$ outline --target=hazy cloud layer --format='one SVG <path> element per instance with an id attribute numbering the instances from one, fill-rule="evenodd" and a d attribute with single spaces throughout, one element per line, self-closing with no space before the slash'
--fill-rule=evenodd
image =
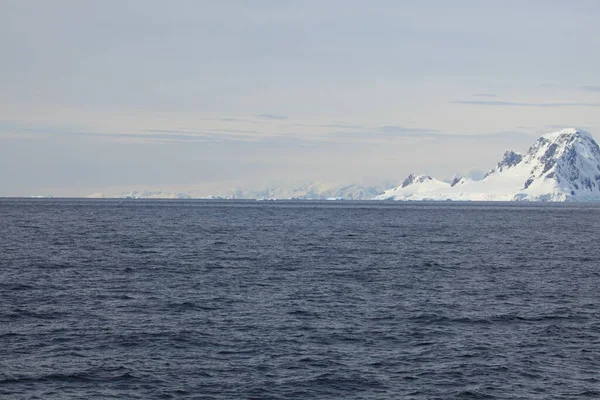
<path id="1" fill-rule="evenodd" d="M 259 114 L 255 116 L 260 119 L 279 120 L 287 120 L 288 118 L 287 116 L 270 114 Z"/>
<path id="2" fill-rule="evenodd" d="M 3 140 L 0 149 L 0 178 L 4 183 L 2 195 L 20 194 L 25 195 L 54 194 L 83 195 L 100 191 L 113 193 L 117 188 L 125 190 L 156 188 L 181 191 L 196 190 L 199 195 L 218 193 L 240 186 L 260 186 L 271 180 L 298 181 L 359 181 L 367 177 L 401 179 L 412 172 L 421 172 L 447 178 L 457 173 L 466 173 L 472 169 L 490 169 L 506 149 L 524 150 L 532 141 L 531 137 L 503 135 L 393 136 L 381 141 L 365 136 L 353 137 L 349 140 L 305 140 L 295 137 L 282 137 L 266 138 L 260 141 L 226 140 L 187 134 L 97 134 L 92 131 L 42 136 L 35 140 L 8 138 Z M 13 180 L 14 170 L 9 167 L 20 163 L 22 179 Z M 25 165 L 20 161 L 25 148 L 31 157 Z M 47 153 L 56 154 L 62 152 L 62 157 L 43 157 Z"/>
<path id="3" fill-rule="evenodd" d="M 266 122 L 245 118 L 234 118 L 229 117 L 225 118 L 198 118 L 199 121 L 214 121 L 232 123 L 253 124 L 263 124 Z"/>
<path id="4" fill-rule="evenodd" d="M 550 130 L 552 131 L 565 129 L 574 127 L 586 130 L 590 128 L 588 127 L 583 125 L 573 124 L 568 125 L 562 124 L 554 124 L 552 125 L 548 125 L 544 126 L 545 131 L 546 130 Z"/>
<path id="5" fill-rule="evenodd" d="M 359 129 L 363 128 L 363 127 L 359 125 L 341 124 L 334 124 L 336 123 L 328 124 L 301 124 L 295 123 L 297 124 L 293 124 L 290 126 L 297 127 L 318 128 L 330 128 L 351 129 Z"/>
<path id="6" fill-rule="evenodd" d="M 577 102 L 571 103 L 527 103 L 521 102 L 499 101 L 488 101 L 466 100 L 459 100 L 450 102 L 455 104 L 472 105 L 495 106 L 507 107 L 505 106 L 530 107 L 543 107 L 547 108 L 568 107 L 600 107 L 600 103 L 581 103 Z"/>
<path id="7" fill-rule="evenodd" d="M 470 0 L 411 2 L 380 0 L 374 5 L 358 0 L 339 2 L 308 0 L 299 2 L 183 1 L 172 3 L 158 0 L 42 1 L 5 0 L 0 2 L 0 145 L 0 195 L 65 194 L 84 195 L 111 186 L 158 188 L 173 185 L 198 188 L 208 194 L 217 187 L 239 184 L 260 186 L 266 179 L 358 181 L 365 175 L 398 180 L 413 171 L 442 177 L 491 168 L 506 149 L 525 150 L 539 134 L 571 122 L 600 134 L 598 77 L 600 53 L 600 2 L 589 0 L 570 2 L 539 0 L 474 1 Z"/>

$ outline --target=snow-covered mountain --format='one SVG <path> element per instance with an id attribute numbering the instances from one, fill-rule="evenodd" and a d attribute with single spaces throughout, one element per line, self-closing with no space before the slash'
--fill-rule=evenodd
<path id="1" fill-rule="evenodd" d="M 466 178 L 457 178 L 451 183 L 443 182 L 428 176 L 411 174 L 400 186 L 387 190 L 374 198 L 378 200 L 461 200 L 484 201 L 600 201 L 600 148 L 590 133 L 579 129 L 570 128 L 543 135 L 533 144 L 525 155 L 509 151 L 505 153 L 503 159 L 479 181 Z"/>
<path id="2" fill-rule="evenodd" d="M 188 194 L 184 193 L 176 193 L 161 191 L 151 191 L 138 190 L 134 191 L 128 192 L 123 192 L 117 195 L 107 195 L 103 193 L 94 193 L 85 197 L 89 198 L 112 198 L 135 199 L 188 199 L 192 197 Z"/>
<path id="3" fill-rule="evenodd" d="M 251 190 L 237 189 L 221 197 L 236 199 L 281 199 L 323 200 L 330 199 L 359 200 L 369 200 L 376 196 L 386 189 L 393 187 L 398 183 L 389 181 L 366 184 L 345 184 L 323 183 L 310 183 L 298 186 L 280 185 L 273 185 L 269 187 L 257 190 Z"/>
<path id="4" fill-rule="evenodd" d="M 121 194 L 120 198 L 137 199 L 188 199 L 192 197 L 189 194 L 183 193 L 177 193 L 161 191 L 145 191 L 140 190 L 136 191 L 128 192 Z"/>
<path id="5" fill-rule="evenodd" d="M 287 184 L 274 184 L 258 189 L 235 189 L 228 192 L 199 197 L 198 193 L 194 190 L 183 192 L 173 192 L 157 190 L 139 190 L 123 192 L 116 194 L 94 193 L 86 196 L 90 198 L 158 199 L 235 199 L 282 200 L 290 199 L 313 200 L 370 200 L 386 189 L 396 186 L 398 182 L 388 181 L 359 184 L 315 183 L 309 183 L 295 186 Z"/>

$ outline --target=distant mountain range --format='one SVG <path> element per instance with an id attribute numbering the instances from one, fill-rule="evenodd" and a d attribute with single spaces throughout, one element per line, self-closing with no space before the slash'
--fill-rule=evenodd
<path id="1" fill-rule="evenodd" d="M 479 181 L 467 178 L 457 178 L 451 183 L 444 182 L 428 176 L 411 174 L 400 186 L 387 190 L 374 198 L 380 200 L 461 200 L 484 201 L 600 201 L 600 148 L 590 133 L 574 128 L 570 128 L 544 135 L 537 140 L 524 155 L 509 151 L 505 153 L 502 160 Z"/>
<path id="2" fill-rule="evenodd" d="M 290 199 L 313 200 L 368 200 L 372 199 L 390 187 L 394 187 L 398 183 L 391 181 L 385 181 L 373 184 L 348 184 L 344 185 L 323 183 L 312 183 L 298 186 L 282 187 L 275 187 L 258 190 L 243 190 L 239 189 L 227 194 L 227 197 L 241 199 Z"/>
<path id="3" fill-rule="evenodd" d="M 321 183 L 310 183 L 297 186 L 285 185 L 273 185 L 258 189 L 234 189 L 224 193 L 203 197 L 196 197 L 193 192 L 183 193 L 160 191 L 138 191 L 124 192 L 117 196 L 107 196 L 101 193 L 93 194 L 87 197 L 93 198 L 114 197 L 132 199 L 190 199 L 194 198 L 213 199 L 236 199 L 279 200 L 289 199 L 310 200 L 369 200 L 380 194 L 386 189 L 396 186 L 399 182 L 389 181 L 384 181 L 368 184 L 343 184 Z"/>
<path id="4" fill-rule="evenodd" d="M 103 193 L 94 193 L 85 197 L 89 198 L 111 198 L 134 199 L 189 199 L 194 198 L 190 195 L 185 193 L 178 193 L 162 191 L 139 190 L 139 191 L 124 192 L 119 195 L 107 195 Z"/>
<path id="5" fill-rule="evenodd" d="M 238 189 L 202 198 L 209 199 L 237 199 L 278 200 L 289 199 L 312 200 L 442 200 L 465 201 L 600 201 L 600 148 L 589 132 L 575 128 L 569 128 L 541 136 L 524 155 L 511 151 L 507 151 L 500 162 L 481 179 L 475 179 L 471 177 L 457 177 L 452 181 L 442 181 L 426 175 L 409 175 L 401 185 L 392 181 L 383 181 L 372 184 L 349 184 L 343 185 L 320 183 L 311 183 L 297 186 L 283 185 L 274 185 L 260 189 Z M 121 193 L 120 198 L 143 199 L 185 199 L 198 198 L 193 191 L 186 193 L 176 193 L 161 191 L 134 191 Z M 100 192 L 87 197 L 106 197 Z"/>

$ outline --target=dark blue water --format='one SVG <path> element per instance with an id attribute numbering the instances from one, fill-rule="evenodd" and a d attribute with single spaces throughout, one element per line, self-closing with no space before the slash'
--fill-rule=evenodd
<path id="1" fill-rule="evenodd" d="M 562 205 L 422 203 L 131 201 L 59 200 L 0 200 L 0 399 L 159 399 L 182 398 L 215 399 L 503 399 L 600 398 L 600 205 Z"/>

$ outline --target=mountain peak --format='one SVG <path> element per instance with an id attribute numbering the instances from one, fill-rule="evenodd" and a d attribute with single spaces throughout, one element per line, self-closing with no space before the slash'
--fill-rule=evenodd
<path id="1" fill-rule="evenodd" d="M 594 140 L 591 134 L 584 130 L 572 127 L 574 128 L 567 128 L 557 131 L 549 133 L 543 135 L 540 139 L 554 140 L 561 139 L 567 139 L 575 137 L 580 137 L 589 139 Z"/>
<path id="2" fill-rule="evenodd" d="M 570 128 L 546 134 L 540 137 L 537 141 L 529 150 L 524 160 L 527 164 L 539 164 L 544 166 L 543 172 L 547 172 L 551 168 L 558 162 L 567 163 L 570 165 L 581 165 L 582 159 L 590 160 L 594 160 L 594 164 L 600 161 L 600 148 L 590 133 L 576 128 Z"/>
<path id="3" fill-rule="evenodd" d="M 391 189 L 378 196 L 377 199 L 416 200 L 498 200 L 502 201 L 515 200 L 550 201 L 600 201 L 600 147 L 590 133 L 576 128 L 569 128 L 546 134 L 538 138 L 525 155 L 507 151 L 500 162 L 482 180 L 456 179 L 451 182 L 442 182 L 427 176 L 411 174 L 405 181 L 402 187 Z"/>
<path id="4" fill-rule="evenodd" d="M 425 175 L 419 175 L 413 174 L 411 173 L 403 182 L 401 186 L 403 188 L 415 183 L 422 183 L 429 180 L 433 180 L 433 178 L 429 176 Z"/>
<path id="5" fill-rule="evenodd" d="M 501 164 L 502 166 L 511 167 L 521 162 L 523 156 L 522 155 L 511 150 L 512 151 L 507 151 L 504 153 L 502 161 L 499 163 L 499 167 Z"/>
<path id="6" fill-rule="evenodd" d="M 506 151 L 503 156 L 502 160 L 496 165 L 496 167 L 491 170 L 487 173 L 485 177 L 495 173 L 501 172 L 518 164 L 522 161 L 523 157 L 522 155 L 511 150 L 512 151 Z"/>

